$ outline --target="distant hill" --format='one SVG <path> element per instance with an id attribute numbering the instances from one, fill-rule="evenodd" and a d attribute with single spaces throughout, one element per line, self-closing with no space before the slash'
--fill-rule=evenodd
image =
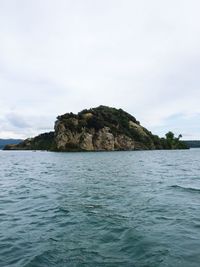
<path id="1" fill-rule="evenodd" d="M 200 140 L 184 140 L 186 141 L 181 141 L 183 142 L 190 148 L 200 148 Z"/>
<path id="2" fill-rule="evenodd" d="M 20 139 L 0 139 L 0 149 L 3 149 L 6 145 L 11 144 L 18 144 L 24 140 Z"/>
<path id="3" fill-rule="evenodd" d="M 139 121 L 134 117 L 123 110 L 104 106 L 100 106 L 96 108 L 86 109 L 78 113 L 79 114 L 67 113 L 57 117 L 57 121 L 55 123 L 54 132 L 41 134 L 33 138 L 27 139 L 17 145 L 7 145 L 4 150 L 39 150 L 62 151 L 103 151 L 126 150 L 176 149 L 184 149 L 188 147 L 178 139 L 182 136 L 180 135 L 177 139 L 172 132 L 168 132 L 165 138 L 161 138 L 153 134 L 141 125 Z"/>

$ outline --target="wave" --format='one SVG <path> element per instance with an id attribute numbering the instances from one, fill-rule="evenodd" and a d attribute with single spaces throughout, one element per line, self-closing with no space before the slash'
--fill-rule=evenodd
<path id="1" fill-rule="evenodd" d="M 177 185 L 173 185 L 169 187 L 174 188 L 175 188 L 175 189 L 184 191 L 189 192 L 195 193 L 193 192 L 197 193 L 200 193 L 200 189 L 198 188 L 189 187 L 185 187 Z"/>

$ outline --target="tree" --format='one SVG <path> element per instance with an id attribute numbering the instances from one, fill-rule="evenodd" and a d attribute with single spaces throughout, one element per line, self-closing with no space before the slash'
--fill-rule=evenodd
<path id="1" fill-rule="evenodd" d="M 165 135 L 166 137 L 166 139 L 167 147 L 171 149 L 184 149 L 188 147 L 181 141 L 180 142 L 180 138 L 182 138 L 182 136 L 180 133 L 178 137 L 175 137 L 174 133 L 170 131 Z"/>
<path id="2" fill-rule="evenodd" d="M 178 139 L 179 141 L 182 137 L 182 134 L 179 134 Z"/>
<path id="3" fill-rule="evenodd" d="M 167 133 L 166 132 L 166 136 L 165 134 L 167 140 L 171 140 L 170 141 L 174 140 L 174 133 L 170 131 Z"/>

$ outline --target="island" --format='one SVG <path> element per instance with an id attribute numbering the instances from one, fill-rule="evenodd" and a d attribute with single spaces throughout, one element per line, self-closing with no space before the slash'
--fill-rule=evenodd
<path id="1" fill-rule="evenodd" d="M 181 135 L 176 138 L 172 132 L 168 132 L 165 139 L 153 134 L 139 123 L 140 122 L 133 116 L 123 110 L 101 105 L 99 107 L 83 110 L 77 114 L 67 113 L 57 117 L 54 128 L 54 132 L 44 133 L 33 138 L 29 138 L 17 144 L 6 145 L 4 150 L 43 150 L 63 152 L 80 151 L 114 151 L 143 150 L 166 149 L 184 149 L 188 148 L 186 144 L 180 141 Z"/>

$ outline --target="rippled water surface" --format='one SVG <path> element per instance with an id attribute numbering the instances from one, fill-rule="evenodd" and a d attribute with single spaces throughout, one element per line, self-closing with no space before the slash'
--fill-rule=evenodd
<path id="1" fill-rule="evenodd" d="M 118 266 L 155 267 L 159 266 L 182 267 L 200 267 L 200 149 L 182 151 L 103 152 L 99 153 L 60 153 L 38 152 L 0 152 L 0 266 L 18 267 L 85 266 Z"/>

